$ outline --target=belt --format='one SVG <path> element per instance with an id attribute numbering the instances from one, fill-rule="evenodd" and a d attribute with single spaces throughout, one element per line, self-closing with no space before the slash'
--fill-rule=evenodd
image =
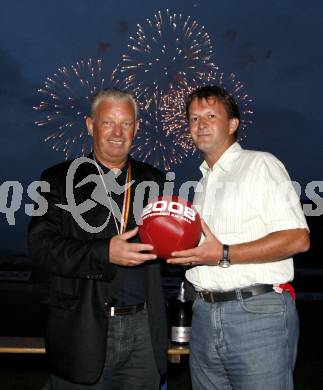
<path id="1" fill-rule="evenodd" d="M 129 306 L 117 307 L 109 307 L 108 310 L 108 315 L 112 317 L 115 316 L 119 316 L 135 314 L 138 312 L 143 311 L 147 306 L 146 302 L 145 302 L 138 304 Z"/>
<path id="2" fill-rule="evenodd" d="M 217 302 L 222 302 L 227 301 L 238 300 L 239 296 L 238 292 L 240 292 L 241 297 L 245 299 L 254 296 L 274 291 L 273 289 L 273 285 L 263 284 L 261 285 L 256 285 L 244 288 L 223 292 L 218 292 L 202 290 L 203 291 L 197 291 L 197 296 L 204 300 L 206 302 L 212 303 Z"/>

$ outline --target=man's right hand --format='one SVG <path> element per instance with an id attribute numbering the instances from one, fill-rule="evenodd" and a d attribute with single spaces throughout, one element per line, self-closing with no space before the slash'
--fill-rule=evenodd
<path id="1" fill-rule="evenodd" d="M 126 241 L 135 236 L 138 232 L 138 227 L 119 235 L 115 236 L 110 240 L 110 244 L 109 253 L 110 263 L 116 264 L 124 266 L 136 266 L 141 264 L 147 261 L 154 260 L 158 257 L 151 253 L 142 253 L 140 252 L 153 250 L 153 246 L 149 244 L 135 243 L 130 243 Z"/>

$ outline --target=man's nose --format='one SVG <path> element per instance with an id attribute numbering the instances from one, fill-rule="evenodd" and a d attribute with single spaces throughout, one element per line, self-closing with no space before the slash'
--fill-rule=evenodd
<path id="1" fill-rule="evenodd" d="M 113 134 L 116 136 L 121 136 L 122 134 L 122 127 L 120 123 L 115 123 L 113 129 Z"/>
<path id="2" fill-rule="evenodd" d="M 199 128 L 202 129 L 206 127 L 207 125 L 207 121 L 203 118 L 201 117 L 199 121 Z"/>

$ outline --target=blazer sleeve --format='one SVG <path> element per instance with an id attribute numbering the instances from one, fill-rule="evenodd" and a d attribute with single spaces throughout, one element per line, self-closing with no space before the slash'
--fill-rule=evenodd
<path id="1" fill-rule="evenodd" d="M 41 216 L 33 216 L 28 231 L 28 246 L 29 252 L 33 261 L 33 266 L 39 273 L 43 272 L 47 275 L 53 274 L 72 277 L 95 279 L 99 279 L 108 281 L 114 278 L 116 271 L 116 266 L 109 263 L 109 248 L 110 238 L 99 238 L 95 235 L 87 233 L 70 235 L 66 231 L 66 222 L 63 217 L 63 213 L 68 213 L 55 205 L 65 203 L 65 191 L 61 181 L 53 171 L 49 169 L 42 174 L 41 180 L 49 183 L 50 187 L 49 192 L 42 192 L 41 195 L 46 199 L 48 206 L 47 212 Z"/>

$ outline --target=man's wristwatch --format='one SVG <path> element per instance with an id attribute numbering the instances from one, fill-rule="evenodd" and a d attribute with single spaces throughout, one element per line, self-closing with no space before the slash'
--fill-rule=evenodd
<path id="1" fill-rule="evenodd" d="M 218 266 L 220 266 L 222 268 L 226 268 L 230 267 L 231 263 L 229 256 L 229 246 L 225 244 L 223 244 L 223 252 L 222 257 L 219 261 Z"/>

